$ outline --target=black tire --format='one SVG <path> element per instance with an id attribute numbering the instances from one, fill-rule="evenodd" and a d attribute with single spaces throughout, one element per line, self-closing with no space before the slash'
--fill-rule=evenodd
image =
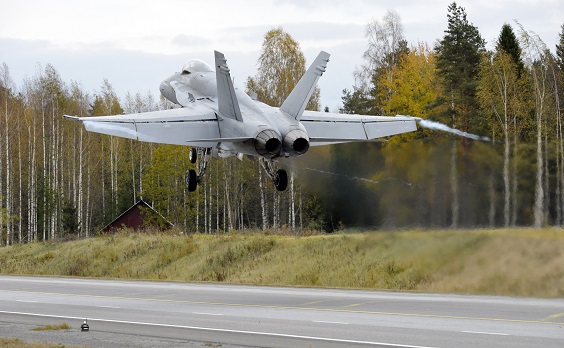
<path id="1" fill-rule="evenodd" d="M 286 170 L 282 169 L 279 169 L 276 174 L 276 179 L 274 183 L 277 190 L 280 191 L 285 191 L 287 187 L 288 182 L 288 178 Z"/>
<path id="2" fill-rule="evenodd" d="M 188 189 L 189 192 L 193 192 L 196 190 L 197 186 L 197 176 L 195 170 L 194 170 L 191 169 L 186 172 L 186 185 Z"/>
<path id="3" fill-rule="evenodd" d="M 197 149 L 195 148 L 191 148 L 189 154 L 189 161 L 192 163 L 196 163 L 197 159 Z"/>

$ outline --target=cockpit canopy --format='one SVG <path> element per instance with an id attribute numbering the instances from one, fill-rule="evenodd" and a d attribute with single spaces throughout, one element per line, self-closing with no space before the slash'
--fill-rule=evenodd
<path id="1" fill-rule="evenodd" d="M 200 72 L 212 72 L 214 71 L 208 64 L 203 61 L 198 59 L 194 59 L 185 64 L 182 70 L 182 74 L 188 74 Z"/>

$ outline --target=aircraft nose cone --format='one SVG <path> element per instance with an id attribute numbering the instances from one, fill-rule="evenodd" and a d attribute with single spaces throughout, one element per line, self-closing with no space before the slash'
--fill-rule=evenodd
<path id="1" fill-rule="evenodd" d="M 170 84 L 169 80 L 164 80 L 160 85 L 160 91 L 163 96 L 170 101 L 176 104 L 179 104 L 176 97 L 174 90 Z"/>
<path id="2" fill-rule="evenodd" d="M 168 91 L 166 90 L 170 89 L 170 84 L 169 86 L 168 81 L 164 80 L 166 81 L 161 82 L 160 86 L 160 90 L 163 95 L 164 95 L 165 91 Z"/>

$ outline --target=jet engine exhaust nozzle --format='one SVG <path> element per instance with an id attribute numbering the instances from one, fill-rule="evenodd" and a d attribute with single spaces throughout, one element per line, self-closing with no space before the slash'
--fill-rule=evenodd
<path id="1" fill-rule="evenodd" d="M 282 145 L 279 135 L 274 131 L 270 129 L 267 129 L 262 131 L 255 137 L 254 141 L 254 145 L 255 149 L 259 155 L 266 157 L 274 157 L 279 155 Z"/>
<path id="2" fill-rule="evenodd" d="M 299 129 L 294 129 L 287 134 L 284 138 L 283 143 L 283 147 L 284 151 L 291 155 L 297 156 L 305 154 L 308 150 L 310 146 L 309 139 L 308 135 L 303 131 Z"/>

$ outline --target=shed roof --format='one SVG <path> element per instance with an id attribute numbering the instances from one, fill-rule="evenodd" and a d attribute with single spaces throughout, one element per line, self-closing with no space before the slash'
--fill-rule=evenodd
<path id="1" fill-rule="evenodd" d="M 148 225 L 146 212 L 147 212 L 156 217 L 160 228 L 163 223 L 166 230 L 174 225 L 148 204 L 148 203 L 141 199 L 139 199 L 136 203 L 103 228 L 101 232 L 108 232 L 125 227 L 130 228 L 134 230 L 138 230 Z"/>

